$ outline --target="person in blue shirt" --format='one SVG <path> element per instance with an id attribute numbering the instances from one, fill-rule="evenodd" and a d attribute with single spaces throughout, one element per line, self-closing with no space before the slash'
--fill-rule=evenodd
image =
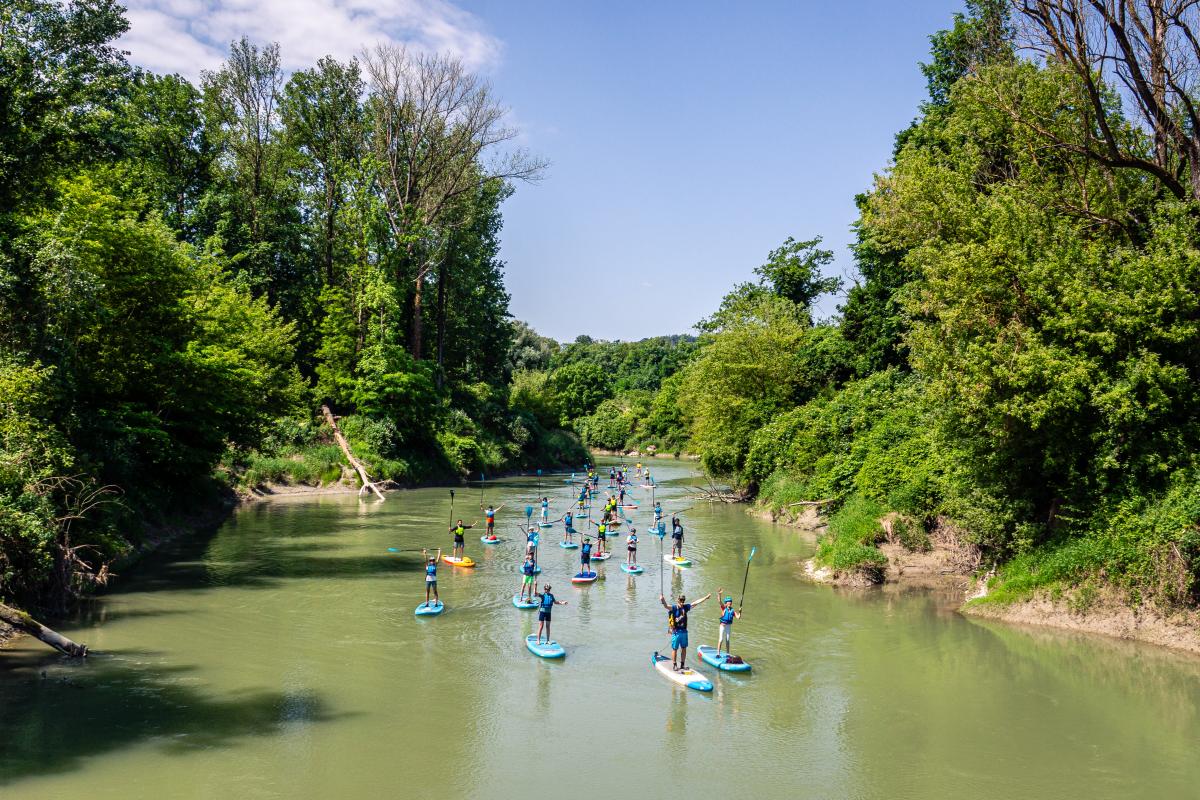
<path id="1" fill-rule="evenodd" d="M 581 565 L 581 574 L 591 572 L 590 564 L 592 545 L 590 538 L 584 535 L 580 553 Z"/>
<path id="2" fill-rule="evenodd" d="M 536 591 L 535 565 L 532 556 L 527 554 L 522 570 L 523 579 L 519 594 L 519 600 L 524 601 L 527 596 L 531 602 Z"/>
<path id="3" fill-rule="evenodd" d="M 495 538 L 494 528 L 495 526 L 495 516 L 498 511 L 504 507 L 504 503 L 499 506 L 495 507 L 488 505 L 485 511 L 486 527 L 486 534 L 487 538 L 491 539 Z M 481 509 L 483 508 L 481 503 Z"/>
<path id="4" fill-rule="evenodd" d="M 636 532 L 636 528 L 631 528 L 627 538 L 627 565 L 631 567 L 636 565 L 636 557 L 638 538 Z"/>
<path id="5" fill-rule="evenodd" d="M 732 626 L 735 619 L 740 619 L 742 615 L 740 610 L 733 609 L 733 597 L 723 597 L 721 614 L 719 620 L 719 633 L 717 651 L 719 656 L 723 642 L 726 654 L 731 654 L 730 645 L 730 635 Z M 718 595 L 722 595 L 722 589 L 718 588 Z"/>
<path id="6" fill-rule="evenodd" d="M 545 584 L 543 592 L 536 595 L 540 602 L 539 609 L 539 627 L 537 644 L 543 644 L 543 629 L 546 643 L 551 642 L 550 633 L 552 612 L 554 605 L 566 605 L 568 601 L 558 601 L 551 592 L 551 585 Z"/>
<path id="7" fill-rule="evenodd" d="M 549 504 L 548 496 L 543 496 L 540 502 L 540 506 L 541 510 L 540 515 L 540 521 L 544 523 L 548 522 Z"/>
<path id="8" fill-rule="evenodd" d="M 656 501 L 654 507 L 654 517 L 656 523 L 662 519 L 663 513 L 662 507 L 660 501 Z"/>
<path id="9" fill-rule="evenodd" d="M 564 542 L 573 542 L 572 536 L 575 532 L 573 525 L 574 518 L 572 513 L 569 511 L 563 516 L 564 528 Z"/>
<path id="10" fill-rule="evenodd" d="M 701 604 L 711 597 L 711 593 L 692 603 L 687 603 L 684 595 L 680 593 L 677 603 L 673 605 L 668 605 L 664 596 L 660 594 L 660 602 L 668 611 L 668 631 L 671 635 L 672 663 L 672 668 L 677 671 L 686 671 L 686 656 L 688 644 L 687 616 L 691 609 Z"/>
<path id="11" fill-rule="evenodd" d="M 537 549 L 540 542 L 540 535 L 538 526 L 534 525 L 526 530 L 527 544 L 526 553 L 527 557 L 532 557 L 535 566 L 537 562 Z"/>
<path id="12" fill-rule="evenodd" d="M 425 571 L 425 585 L 426 593 L 425 606 L 428 607 L 431 593 L 435 604 L 441 602 L 438 596 L 437 577 L 437 567 L 442 555 L 442 551 L 439 547 L 436 556 L 430 557 L 427 550 L 423 549 L 422 552 L 427 560 Z"/>

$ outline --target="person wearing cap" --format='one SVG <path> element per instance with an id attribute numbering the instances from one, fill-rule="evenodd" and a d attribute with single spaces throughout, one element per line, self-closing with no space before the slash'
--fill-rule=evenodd
<path id="1" fill-rule="evenodd" d="M 711 597 L 711 593 L 689 604 L 684 595 L 680 594 L 676 605 L 668 605 L 664 596 L 660 594 L 660 602 L 668 611 L 668 631 L 671 635 L 672 663 L 672 668 L 677 671 L 686 671 L 686 656 L 688 644 L 687 616 L 691 609 L 701 604 Z"/>
<path id="2" fill-rule="evenodd" d="M 733 599 L 730 595 L 722 598 L 722 611 L 719 620 L 719 632 L 717 650 L 719 656 L 723 642 L 726 654 L 731 655 L 730 644 L 730 636 L 732 625 L 735 619 L 741 619 L 741 611 L 733 609 Z M 718 595 L 722 594 L 722 589 L 718 588 Z"/>
<path id="3" fill-rule="evenodd" d="M 543 629 L 545 633 L 545 642 L 550 643 L 550 629 L 552 612 L 554 605 L 566 605 L 568 601 L 558 601 L 551 592 L 551 584 L 546 584 L 542 593 L 535 594 L 540 601 L 539 610 L 539 627 L 537 644 L 542 644 Z"/>
<path id="4" fill-rule="evenodd" d="M 683 527 L 677 515 L 673 515 L 672 520 L 672 552 L 671 554 L 673 558 L 682 558 L 682 551 L 684 534 Z"/>
<path id="5" fill-rule="evenodd" d="M 435 603 L 440 602 L 437 585 L 437 566 L 442 554 L 441 548 L 438 548 L 436 556 L 429 556 L 427 549 L 422 550 L 423 555 L 427 558 L 425 582 L 426 590 L 426 594 L 425 607 L 430 605 L 430 596 L 431 592 Z"/>

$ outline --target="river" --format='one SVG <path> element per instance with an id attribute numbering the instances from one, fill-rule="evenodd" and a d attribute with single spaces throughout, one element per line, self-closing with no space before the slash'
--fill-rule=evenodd
<path id="1" fill-rule="evenodd" d="M 273 500 L 242 508 L 214 534 L 180 540 L 150 558 L 62 630 L 97 651 L 85 664 L 70 663 L 28 639 L 0 655 L 0 798 L 369 798 L 695 797 L 705 791 L 755 798 L 1192 798 L 1200 796 L 1200 660 L 1103 638 L 1019 629 L 963 618 L 946 599 L 927 592 L 840 591 L 802 581 L 802 562 L 813 550 L 812 535 L 754 519 L 739 508 L 700 503 L 684 512 L 693 569 L 659 572 L 658 539 L 643 537 L 641 577 L 622 574 L 617 556 L 600 568 L 603 578 L 585 589 L 569 584 L 578 559 L 547 532 L 541 547 L 542 577 L 568 605 L 555 611 L 553 636 L 568 650 L 562 662 L 541 661 L 526 650 L 522 637 L 536 629 L 536 614 L 512 607 L 523 543 L 514 525 L 539 490 L 537 477 L 489 482 L 485 499 L 505 503 L 497 528 L 506 541 L 488 548 L 470 531 L 466 552 L 480 562 L 474 571 L 440 568 L 444 615 L 417 619 L 412 611 L 423 596 L 420 553 L 389 553 L 386 549 L 448 545 L 449 493 L 445 488 L 394 493 L 385 503 L 339 495 Z M 668 646 L 658 586 L 695 598 L 721 587 L 738 595 L 750 548 L 757 548 L 733 648 L 755 666 L 747 676 L 705 671 L 716 686 L 710 696 L 672 685 L 650 668 L 650 653 Z M 679 508 L 694 477 L 690 464 L 654 462 L 666 509 Z M 691 613 L 692 646 L 715 640 L 716 600 Z M 458 488 L 455 514 L 476 519 L 479 489 Z M 563 476 L 546 476 L 540 483 L 559 509 L 569 502 Z"/>

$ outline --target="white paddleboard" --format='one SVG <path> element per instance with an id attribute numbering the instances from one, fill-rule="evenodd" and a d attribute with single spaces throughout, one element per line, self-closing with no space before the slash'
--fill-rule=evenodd
<path id="1" fill-rule="evenodd" d="M 674 683 L 701 692 L 712 692 L 713 684 L 700 673 L 690 668 L 681 672 L 672 669 L 672 662 L 670 657 L 660 655 L 657 651 L 652 654 L 652 664 L 659 673 Z"/>

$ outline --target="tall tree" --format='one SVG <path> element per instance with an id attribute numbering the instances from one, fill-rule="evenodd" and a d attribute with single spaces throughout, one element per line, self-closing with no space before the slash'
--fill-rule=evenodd
<path id="1" fill-rule="evenodd" d="M 370 82 L 370 107 L 372 118 L 372 147 L 379 167 L 377 175 L 389 225 L 397 243 L 405 249 L 413 263 L 413 290 L 409 350 L 415 358 L 423 358 L 423 292 L 438 262 L 444 257 L 453 203 L 463 195 L 478 190 L 481 185 L 494 180 L 534 180 L 540 176 L 546 164 L 518 149 L 497 154 L 487 163 L 483 160 L 516 136 L 516 130 L 503 124 L 507 111 L 495 98 L 488 84 L 467 70 L 461 61 L 450 56 L 411 54 L 402 47 L 383 45 L 366 54 L 365 63 Z"/>

